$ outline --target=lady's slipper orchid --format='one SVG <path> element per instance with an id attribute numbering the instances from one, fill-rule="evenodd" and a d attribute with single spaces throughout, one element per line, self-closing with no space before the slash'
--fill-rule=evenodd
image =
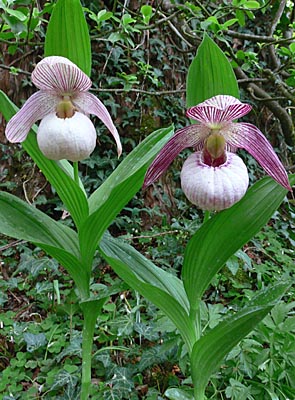
<path id="1" fill-rule="evenodd" d="M 56 160 L 65 159 L 76 161 L 82 160 L 90 155 L 96 146 L 96 130 L 87 115 L 93 114 L 100 118 L 113 135 L 117 145 L 118 156 L 122 151 L 119 135 L 106 108 L 101 101 L 92 94 L 88 92 L 92 83 L 88 76 L 69 60 L 60 56 L 52 56 L 45 58 L 37 64 L 32 74 L 32 81 L 39 90 L 30 97 L 23 106 L 7 124 L 6 137 L 11 142 L 21 142 L 25 140 L 30 129 L 36 121 L 42 120 L 37 133 L 37 139 L 40 149 L 46 157 Z"/>
<path id="2" fill-rule="evenodd" d="M 227 95 L 219 95 L 209 99 L 198 105 L 188 109 L 187 116 L 200 122 L 178 130 L 162 149 L 149 168 L 145 177 L 144 187 L 150 185 L 163 174 L 177 155 L 185 148 L 192 147 L 196 150 L 184 163 L 181 173 L 181 186 L 188 199 L 193 203 L 206 210 L 221 210 L 231 206 L 242 198 L 248 188 L 248 174 L 244 162 L 234 153 L 239 147 L 247 150 L 259 163 L 268 174 L 287 190 L 291 190 L 287 174 L 284 168 L 270 144 L 260 130 L 252 124 L 232 122 L 234 120 L 247 114 L 251 109 L 250 105 L 241 103 L 238 99 Z"/>

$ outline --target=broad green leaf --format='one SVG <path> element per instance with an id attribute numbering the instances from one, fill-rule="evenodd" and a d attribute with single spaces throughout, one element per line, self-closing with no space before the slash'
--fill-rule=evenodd
<path id="1" fill-rule="evenodd" d="M 173 127 L 161 129 L 154 132 L 150 135 L 131 152 L 105 181 L 89 198 L 89 203 L 90 215 L 83 225 L 79 234 L 82 258 L 85 264 L 90 270 L 92 265 L 93 255 L 103 234 L 116 216 L 140 188 L 142 185 L 145 173 L 148 166 L 159 151 L 173 133 Z"/>
<path id="2" fill-rule="evenodd" d="M 93 341 L 89 338 L 92 338 L 94 331 L 97 318 L 100 313 L 103 306 L 108 299 L 108 297 L 102 297 L 98 298 L 89 298 L 80 302 L 79 304 L 83 312 L 84 319 L 83 334 L 83 340 L 92 346 Z"/>
<path id="3" fill-rule="evenodd" d="M 84 325 L 84 330 L 89 330 L 84 334 L 83 332 L 83 337 L 85 334 L 89 337 L 93 336 L 96 320 L 101 311 L 102 308 L 106 301 L 107 301 L 108 297 L 102 297 L 100 298 L 91 298 L 80 302 L 79 304 L 83 312 L 85 322 Z M 92 339 L 90 343 L 90 340 L 89 342 L 92 346 Z"/>
<path id="4" fill-rule="evenodd" d="M 55 247 L 42 243 L 35 242 L 34 244 L 41 248 L 46 252 L 52 257 L 56 259 L 68 272 L 71 277 L 74 281 L 80 293 L 80 299 L 87 299 L 89 296 L 89 286 L 90 274 L 81 262 L 79 257 L 74 256 L 73 254 L 60 248 Z"/>
<path id="5" fill-rule="evenodd" d="M 224 320 L 195 343 L 191 358 L 191 363 L 192 377 L 194 385 L 199 388 L 205 389 L 206 386 L 211 376 L 220 365 L 225 357 L 239 341 L 250 333 L 254 328 L 267 314 L 284 293 L 290 285 L 286 282 L 282 282 L 256 296 L 256 299 L 243 309 L 232 316 Z"/>
<path id="6" fill-rule="evenodd" d="M 288 191 L 282 187 L 269 177 L 265 177 L 251 187 L 243 198 L 236 204 L 230 208 L 217 214 L 201 227 L 190 240 L 186 249 L 182 274 L 185 289 L 192 308 L 196 309 L 199 302 L 204 292 L 208 287 L 212 279 L 229 258 L 257 233 L 266 224 L 283 200 Z M 292 185 L 295 180 L 295 174 L 289 178 Z"/>
<path id="7" fill-rule="evenodd" d="M 109 236 L 105 236 L 100 243 L 100 249 L 103 255 L 106 260 L 120 277 L 131 287 L 136 290 L 165 313 L 171 320 L 179 331 L 183 339 L 187 346 L 189 351 L 192 351 L 192 346 L 195 340 L 195 332 L 194 327 L 186 311 L 176 299 L 166 291 L 165 285 L 160 281 L 157 286 L 155 286 L 149 283 L 151 272 L 151 267 L 149 263 L 146 264 L 150 270 L 147 274 L 148 278 L 146 280 L 140 265 L 139 269 L 141 270 L 139 275 L 135 272 L 136 268 L 136 257 L 135 259 L 131 256 L 124 257 L 124 253 L 121 253 L 121 247 L 114 246 L 114 239 L 110 240 Z M 150 281 L 154 281 L 153 277 Z"/>
<path id="8" fill-rule="evenodd" d="M 198 49 L 197 53 L 189 68 L 187 79 L 186 100 L 187 106 L 188 108 L 196 105 L 211 97 L 218 95 L 231 95 L 239 99 L 239 91 L 237 81 L 230 63 L 225 55 L 222 51 L 207 34 L 205 34 L 202 42 Z"/>
<path id="9" fill-rule="evenodd" d="M 41 211 L 26 203 L 17 197 L 5 192 L 0 192 L 0 232 L 8 236 L 18 239 L 26 240 L 33 243 L 44 250 L 50 255 L 59 261 L 68 271 L 76 283 L 83 297 L 88 296 L 89 278 L 85 269 L 79 260 L 80 257 L 78 237 L 77 233 L 68 227 L 54 220 Z"/>
<path id="10" fill-rule="evenodd" d="M 45 39 L 45 56 L 51 56 L 53 55 L 66 57 L 80 67 L 89 77 L 91 72 L 91 51 L 89 31 L 85 18 L 80 0 L 58 0 L 53 10 L 48 26 Z"/>
<path id="11" fill-rule="evenodd" d="M 287 290 L 291 285 L 291 284 L 285 281 L 281 281 L 272 286 L 271 286 L 266 289 L 260 291 L 248 302 L 247 307 L 254 307 L 264 305 L 262 306 L 267 306 L 269 305 L 274 306 L 278 299 L 280 299 L 282 296 Z"/>
<path id="12" fill-rule="evenodd" d="M 133 247 L 126 243 L 118 239 L 114 239 L 109 233 L 105 233 L 100 244 L 102 246 L 107 246 L 108 250 L 108 255 L 119 259 L 123 262 L 127 260 L 130 270 L 134 272 L 138 278 L 148 283 L 165 291 L 176 299 L 186 311 L 189 314 L 189 303 L 181 280 L 167 271 L 165 271 L 158 267 L 150 260 L 145 257 Z"/>
<path id="13" fill-rule="evenodd" d="M 3 234 L 16 238 L 26 240 L 31 242 L 48 244 L 48 245 L 62 248 L 70 252 L 77 257 L 79 256 L 79 247 L 77 233 L 68 227 L 54 220 L 39 210 L 13 195 L 6 192 L 0 192 L 0 229 Z"/>
<path id="14" fill-rule="evenodd" d="M 78 227 L 81 223 L 88 215 L 88 204 L 83 189 L 76 184 L 73 179 L 73 169 L 71 165 L 67 160 L 63 160 L 56 162 L 48 159 L 43 155 L 39 149 L 36 138 L 36 129 L 33 127 L 26 140 L 22 144 L 23 147 L 36 163 L 47 179 L 55 189 L 70 213 L 75 223 Z M 0 111 L 7 121 L 15 114 L 18 109 L 1 90 L 0 92 Z"/>

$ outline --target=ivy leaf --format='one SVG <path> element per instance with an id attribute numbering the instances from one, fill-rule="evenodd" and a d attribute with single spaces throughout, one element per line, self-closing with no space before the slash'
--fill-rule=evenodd
<path id="1" fill-rule="evenodd" d="M 25 343 L 26 341 L 27 351 L 29 352 L 33 352 L 39 348 L 43 346 L 48 342 L 44 333 L 36 334 L 25 332 L 23 336 Z"/>

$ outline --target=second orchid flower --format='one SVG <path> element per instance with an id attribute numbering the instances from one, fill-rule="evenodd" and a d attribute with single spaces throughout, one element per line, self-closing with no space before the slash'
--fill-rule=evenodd
<path id="1" fill-rule="evenodd" d="M 226 95 L 219 95 L 209 99 L 187 111 L 187 116 L 199 122 L 191 125 L 177 131 L 171 139 L 167 142 L 149 168 L 145 176 L 144 187 L 148 186 L 158 179 L 166 170 L 178 154 L 186 148 L 191 147 L 196 150 L 184 163 L 181 173 L 181 186 L 188 199 L 194 204 L 205 210 L 221 210 L 231 206 L 243 197 L 247 189 L 249 180 L 246 167 L 241 158 L 236 155 L 235 151 L 239 148 L 247 150 L 258 162 L 266 172 L 270 176 L 286 189 L 291 190 L 286 171 L 269 142 L 256 126 L 248 123 L 238 123 L 232 121 L 247 114 L 251 109 L 250 105 L 242 103 L 234 97 Z"/>

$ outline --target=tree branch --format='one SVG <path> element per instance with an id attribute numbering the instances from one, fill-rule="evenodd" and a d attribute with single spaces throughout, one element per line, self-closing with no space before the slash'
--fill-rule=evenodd
<path id="1" fill-rule="evenodd" d="M 294 128 L 292 120 L 290 116 L 286 110 L 278 104 L 278 102 L 273 99 L 266 91 L 258 86 L 254 83 L 247 83 L 246 85 L 249 92 L 254 94 L 257 101 L 259 98 L 265 102 L 267 107 L 280 122 L 280 123 L 285 140 L 288 145 L 293 146 L 294 144 Z M 238 66 L 235 70 L 236 76 L 241 79 L 247 79 L 247 77 L 243 70 Z"/>

